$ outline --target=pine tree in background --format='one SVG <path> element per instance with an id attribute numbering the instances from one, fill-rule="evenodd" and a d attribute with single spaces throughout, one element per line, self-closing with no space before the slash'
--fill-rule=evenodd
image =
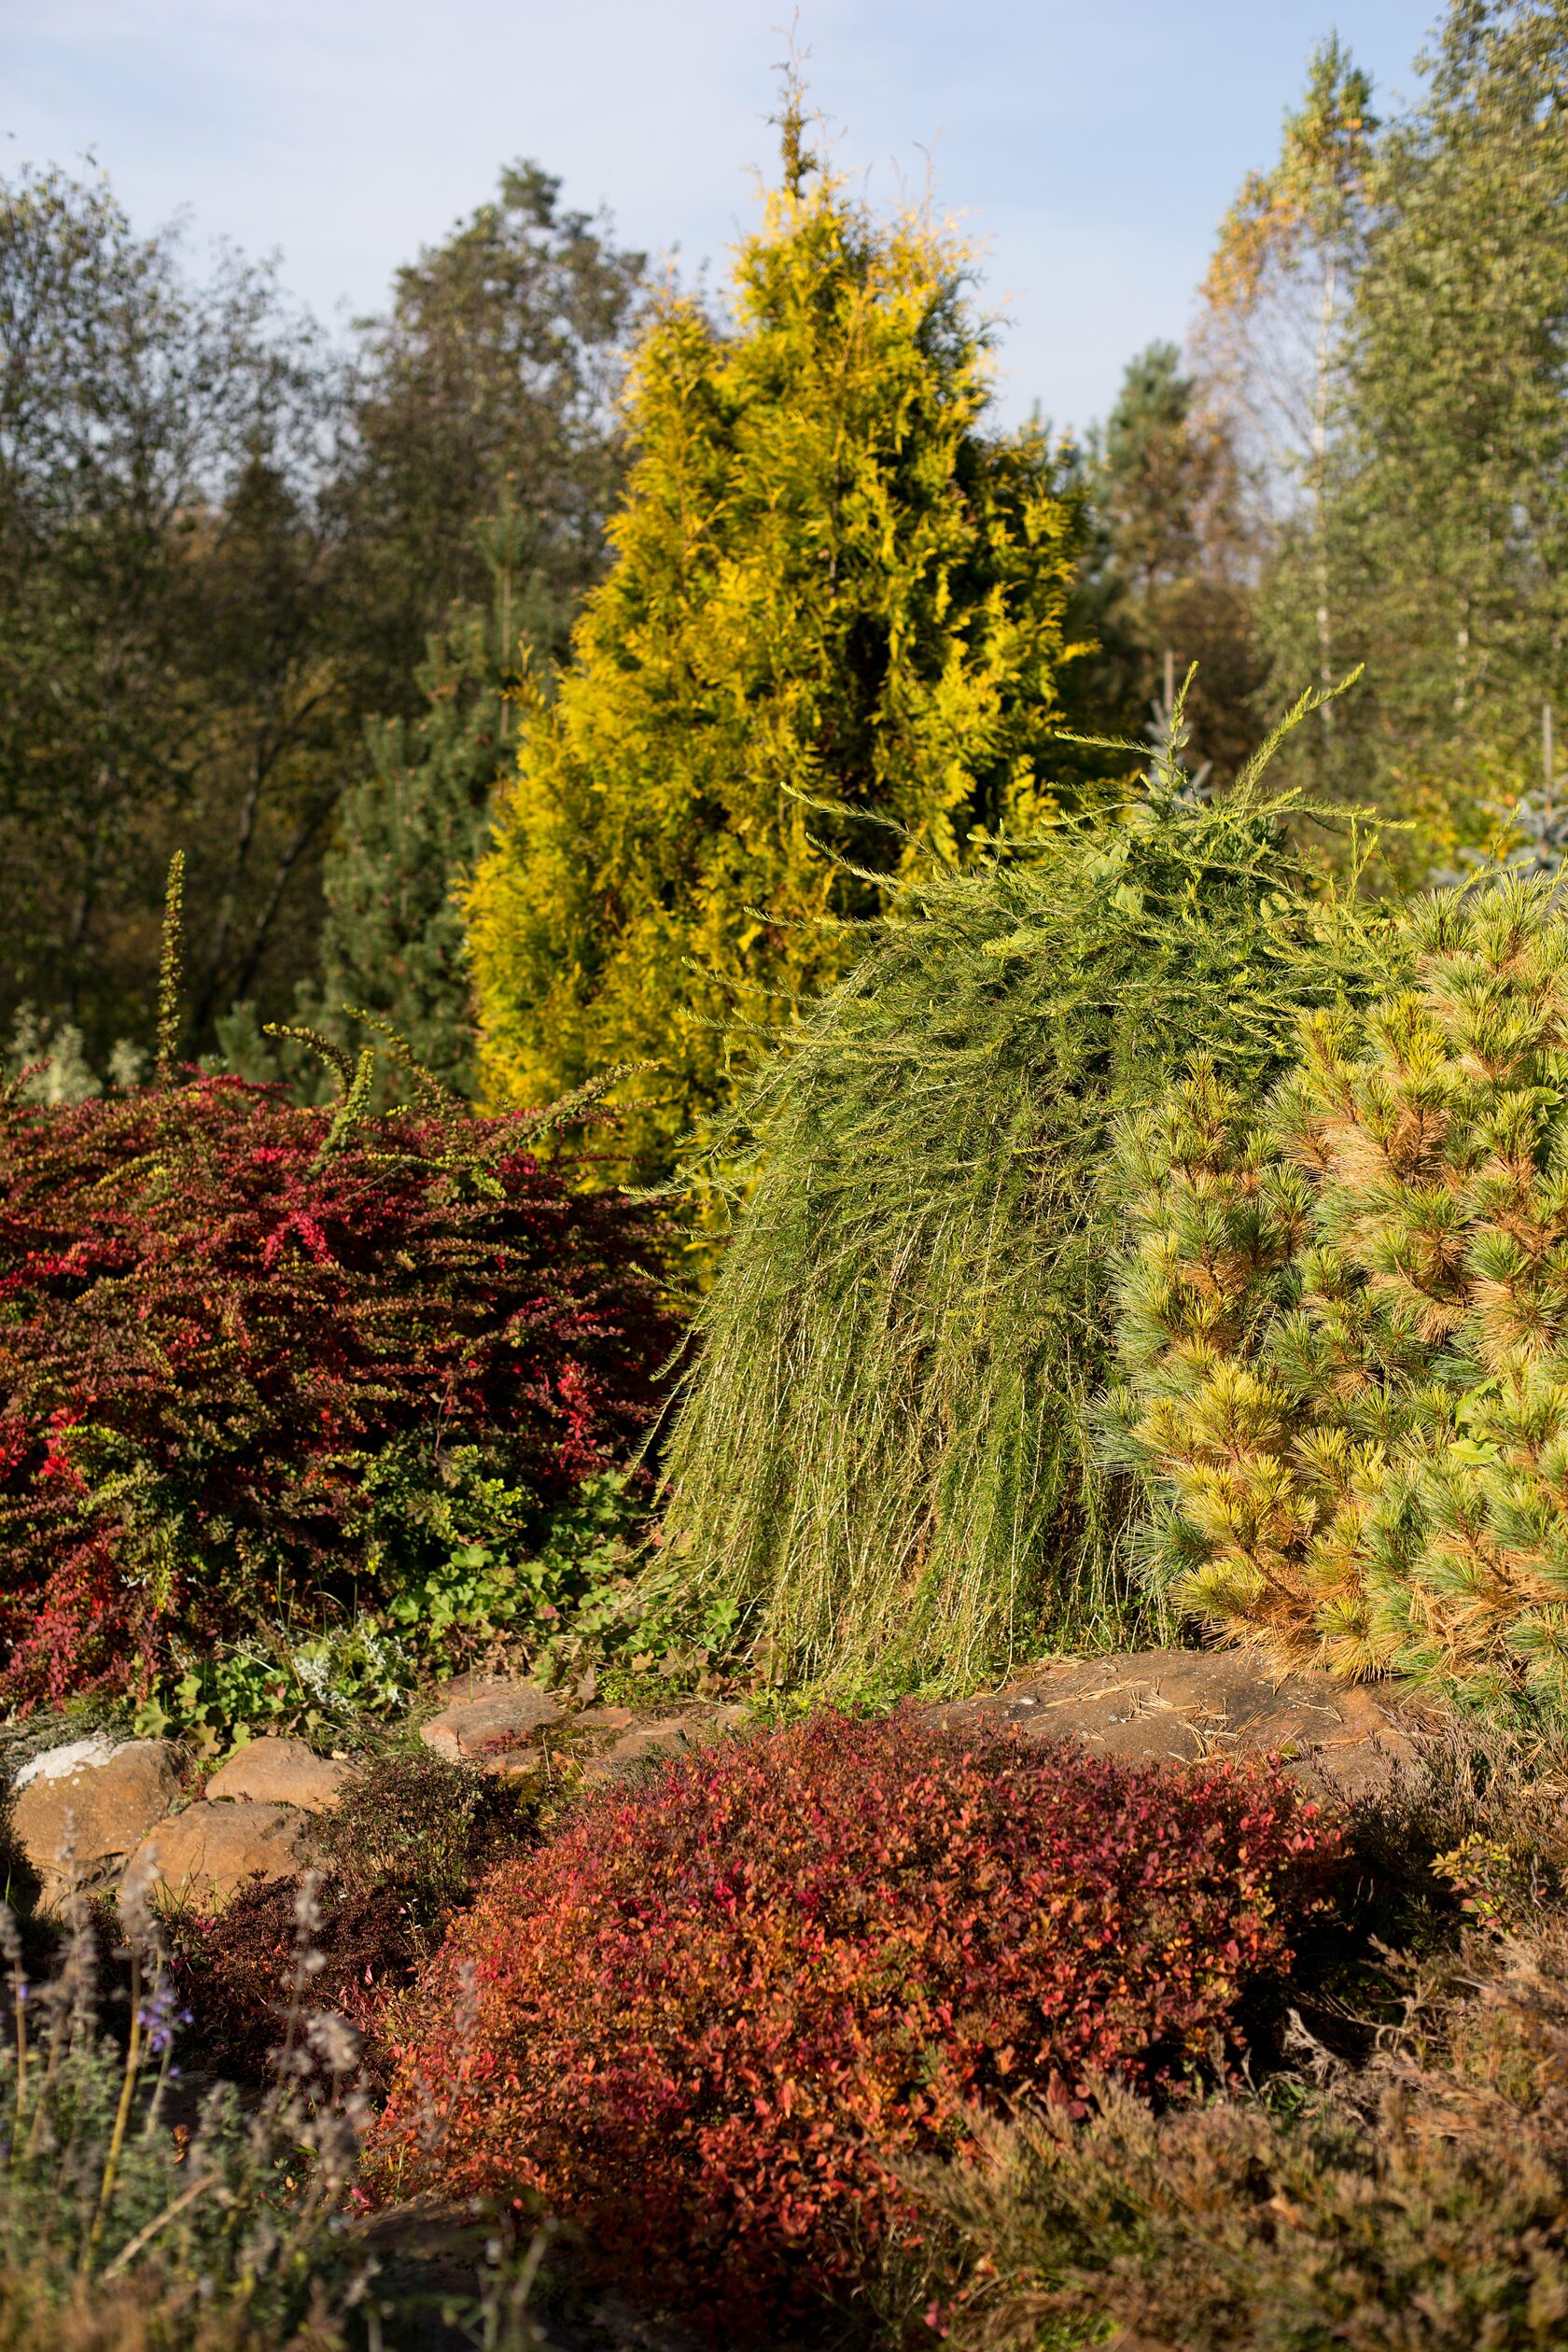
<path id="1" fill-rule="evenodd" d="M 456 606 L 445 628 L 430 637 L 416 679 L 426 707 L 418 718 L 371 721 L 366 732 L 371 771 L 342 795 L 336 837 L 324 865 L 320 984 L 299 988 L 293 1020 L 350 1049 L 365 1042 L 359 1012 L 377 1016 L 407 1042 L 422 1065 L 458 1093 L 471 1093 L 475 1081 L 475 1029 L 459 896 L 485 843 L 495 787 L 509 754 L 510 705 L 537 646 L 551 644 L 562 625 L 557 597 L 529 561 L 531 529 L 508 493 L 497 514 L 476 535 L 494 584 L 490 609 Z M 315 1053 L 295 1039 L 264 1037 L 251 1005 L 241 1005 L 217 1024 L 225 1066 L 254 1078 L 286 1077 L 307 1099 L 331 1089 Z"/>
<path id="2" fill-rule="evenodd" d="M 545 1100 L 611 1065 L 660 1063 L 629 1082 L 629 1141 L 650 1170 L 666 1165 L 678 1138 L 729 1095 L 740 1025 L 774 1030 L 842 968 L 849 947 L 829 919 L 876 904 L 875 876 L 918 853 L 866 818 L 879 815 L 947 859 L 959 855 L 973 830 L 1032 809 L 1046 768 L 1080 513 L 1042 436 L 987 437 L 987 335 L 964 298 L 970 258 L 955 237 L 918 213 L 878 221 L 805 153 L 798 91 L 784 113 L 784 181 L 737 257 L 734 330 L 722 333 L 694 302 L 670 295 L 658 307 L 635 358 L 627 408 L 634 463 L 609 578 L 589 598 L 556 703 L 526 713 L 516 781 L 471 897 L 471 943 L 482 1009 L 483 1087 L 493 1102 Z"/>
<path id="3" fill-rule="evenodd" d="M 1091 436 L 1085 476 L 1091 516 L 1089 550 L 1071 610 L 1074 635 L 1092 637 L 1098 649 L 1068 672 L 1065 698 L 1081 731 L 1139 734 L 1167 688 L 1168 668 L 1179 679 L 1196 660 L 1199 668 L 1190 701 L 1196 753 L 1225 777 L 1235 773 L 1251 752 L 1257 729 L 1255 703 L 1264 677 L 1253 627 L 1252 570 L 1235 450 L 1223 420 L 1205 403 L 1198 379 L 1184 371 L 1175 344 L 1156 342 L 1128 363 L 1119 398 L 1103 430 Z"/>
<path id="4" fill-rule="evenodd" d="M 369 731 L 371 773 L 343 796 L 338 840 L 325 866 L 320 1026 L 329 1033 L 343 1031 L 345 1006 L 379 1015 L 406 1040 L 424 1067 L 464 1094 L 474 1083 L 474 1025 L 458 895 L 484 846 L 492 792 L 508 754 L 509 692 L 519 682 L 520 640 L 553 634 L 548 592 L 525 574 L 526 531 L 510 498 L 480 537 L 495 589 L 489 612 L 458 607 L 446 629 L 432 638 L 417 679 L 427 708 L 418 720 L 374 721 Z"/>

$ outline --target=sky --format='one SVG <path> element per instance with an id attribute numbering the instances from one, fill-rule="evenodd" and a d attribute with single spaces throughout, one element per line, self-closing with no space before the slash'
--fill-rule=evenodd
<path id="1" fill-rule="evenodd" d="M 531 157 L 562 179 L 565 203 L 612 214 L 620 242 L 721 280 L 727 249 L 754 218 L 757 175 L 773 162 L 777 66 L 789 43 L 790 0 L 0 0 L 0 169 L 93 156 L 143 229 L 187 208 L 193 238 L 227 237 L 254 256 L 276 253 L 285 285 L 330 324 L 383 306 L 395 267 L 487 198 L 502 161 Z M 1418 88 L 1413 64 L 1438 0 L 802 0 L 795 29 L 813 102 L 832 121 L 840 168 L 867 174 L 874 202 L 925 188 L 985 246 L 984 302 L 1004 317 L 998 391 L 1001 412 L 1081 428 L 1110 407 L 1127 359 L 1155 337 L 1183 338 L 1217 223 L 1247 169 L 1267 165 L 1314 40 L 1336 28 L 1388 102 Z"/>

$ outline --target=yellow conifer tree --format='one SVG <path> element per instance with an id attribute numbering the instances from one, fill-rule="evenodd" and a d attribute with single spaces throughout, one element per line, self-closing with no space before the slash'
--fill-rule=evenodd
<path id="1" fill-rule="evenodd" d="M 493 1102 L 546 1100 L 615 1064 L 655 1063 L 624 1085 L 630 1146 L 650 1174 L 727 1098 L 751 1036 L 770 1034 L 846 966 L 852 945 L 832 919 L 874 908 L 877 886 L 848 871 L 899 869 L 920 843 L 951 861 L 975 832 L 1031 809 L 1040 786 L 1081 520 L 1059 459 L 1040 433 L 987 434 L 988 335 L 968 299 L 973 257 L 955 233 L 918 210 L 879 219 L 805 150 L 799 91 L 786 93 L 783 178 L 735 259 L 732 325 L 721 329 L 693 300 L 672 294 L 657 304 L 634 359 L 625 410 L 634 459 L 608 578 L 587 601 L 558 694 L 525 710 L 516 775 L 471 891 L 469 939 L 481 1008 L 483 1084 Z"/>

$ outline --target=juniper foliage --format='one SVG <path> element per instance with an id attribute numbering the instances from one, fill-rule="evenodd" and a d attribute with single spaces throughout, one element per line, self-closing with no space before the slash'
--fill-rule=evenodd
<path id="1" fill-rule="evenodd" d="M 703 1604 L 735 1615 L 779 1674 L 830 1680 L 969 1681 L 1030 1648 L 1110 1638 L 1148 1618 L 1127 1577 L 1127 1483 L 1096 1463 L 1085 1418 L 1110 1362 L 1109 1267 L 1118 1226 L 1108 1166 L 1115 1120 L 1152 1099 L 1199 1041 L 1238 1085 L 1263 1086 L 1284 1066 L 1300 1007 L 1339 1008 L 1366 996 L 1383 970 L 1390 925 L 1343 898 L 1318 895 L 1284 836 L 1295 800 L 1269 796 L 1259 780 L 1274 737 L 1222 800 L 1198 805 L 1169 748 L 1154 773 L 960 871 L 932 863 L 863 931 L 861 955 L 791 1045 L 764 1064 L 713 1153 L 749 1192 L 698 1321 L 702 1345 L 667 1442 L 665 1537 Z"/>

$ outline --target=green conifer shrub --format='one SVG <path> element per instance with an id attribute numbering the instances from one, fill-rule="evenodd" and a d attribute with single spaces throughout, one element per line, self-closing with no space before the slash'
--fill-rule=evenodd
<path id="1" fill-rule="evenodd" d="M 721 329 L 694 301 L 671 296 L 655 304 L 633 362 L 625 410 L 633 460 L 609 577 L 589 595 L 557 698 L 522 720 L 517 777 L 471 896 L 470 946 L 481 1003 L 483 1085 L 494 1104 L 545 1101 L 610 1066 L 657 1064 L 634 1080 L 627 1141 L 651 1170 L 666 1166 L 673 1142 L 729 1097 L 749 1042 L 736 1027 L 778 1025 L 843 970 L 855 938 L 817 918 L 864 913 L 878 904 L 878 870 L 915 853 L 869 811 L 947 853 L 1033 795 L 1052 721 L 1081 516 L 1057 456 L 1039 434 L 987 435 L 988 335 L 964 297 L 972 259 L 955 235 L 916 211 L 880 221 L 804 152 L 798 98 L 785 113 L 785 179 L 736 258 L 733 327 Z"/>
<path id="2" fill-rule="evenodd" d="M 476 1025 L 460 896 L 488 838 L 492 794 L 509 753 L 509 700 L 533 651 L 548 643 L 558 616 L 541 581 L 536 539 L 507 489 L 494 516 L 474 535 L 491 575 L 490 604 L 455 604 L 442 629 L 431 635 L 413 677 L 425 707 L 416 717 L 374 718 L 365 728 L 369 771 L 343 792 L 323 869 L 319 980 L 298 984 L 293 1022 L 356 1052 L 364 1040 L 359 1012 L 376 1015 L 407 1043 L 422 1068 L 462 1096 L 474 1092 Z M 215 1023 L 225 1067 L 259 1083 L 284 1078 L 296 1099 L 326 1101 L 333 1090 L 331 1071 L 301 1037 L 263 1029 L 253 1003 L 236 1004 Z M 387 1099 L 385 1071 L 378 1078 L 377 1103 Z"/>
<path id="3" fill-rule="evenodd" d="M 1391 1672 L 1480 1700 L 1568 1697 L 1568 920 L 1549 884 L 1503 875 L 1489 889 L 1437 893 L 1401 918 L 1416 976 L 1363 1012 L 1314 1013 L 1303 1023 L 1298 1064 L 1267 1100 L 1208 1058 L 1123 1131 L 1120 1147 L 1135 1239 L 1120 1276 L 1122 1381 L 1107 1416 L 1116 1454 L 1155 1473 L 1162 1498 L 1149 1533 L 1155 1578 L 1176 1604 L 1268 1645 L 1282 1661 L 1320 1660 L 1346 1677 Z"/>
<path id="4" fill-rule="evenodd" d="M 1257 782 L 1268 746 L 1222 801 L 1197 804 L 1174 765 L 969 867 L 911 876 L 850 973 L 761 1072 L 716 1148 L 749 1190 L 698 1321 L 701 1351 L 667 1441 L 665 1531 L 672 1557 L 705 1606 L 739 1621 L 758 1652 L 787 1676 L 971 1682 L 1033 1646 L 1117 1638 L 1136 1614 L 1125 1574 L 1127 1486 L 1097 1463 L 1087 1417 L 1111 1364 L 1110 1270 L 1119 1225 L 1107 1175 L 1117 1116 L 1155 1099 L 1199 1041 L 1239 1085 L 1264 1085 L 1285 1066 L 1301 1006 L 1337 1007 L 1365 997 L 1385 973 L 1390 925 L 1341 900 L 1317 897 L 1283 836 L 1291 802 L 1267 798 Z"/>

